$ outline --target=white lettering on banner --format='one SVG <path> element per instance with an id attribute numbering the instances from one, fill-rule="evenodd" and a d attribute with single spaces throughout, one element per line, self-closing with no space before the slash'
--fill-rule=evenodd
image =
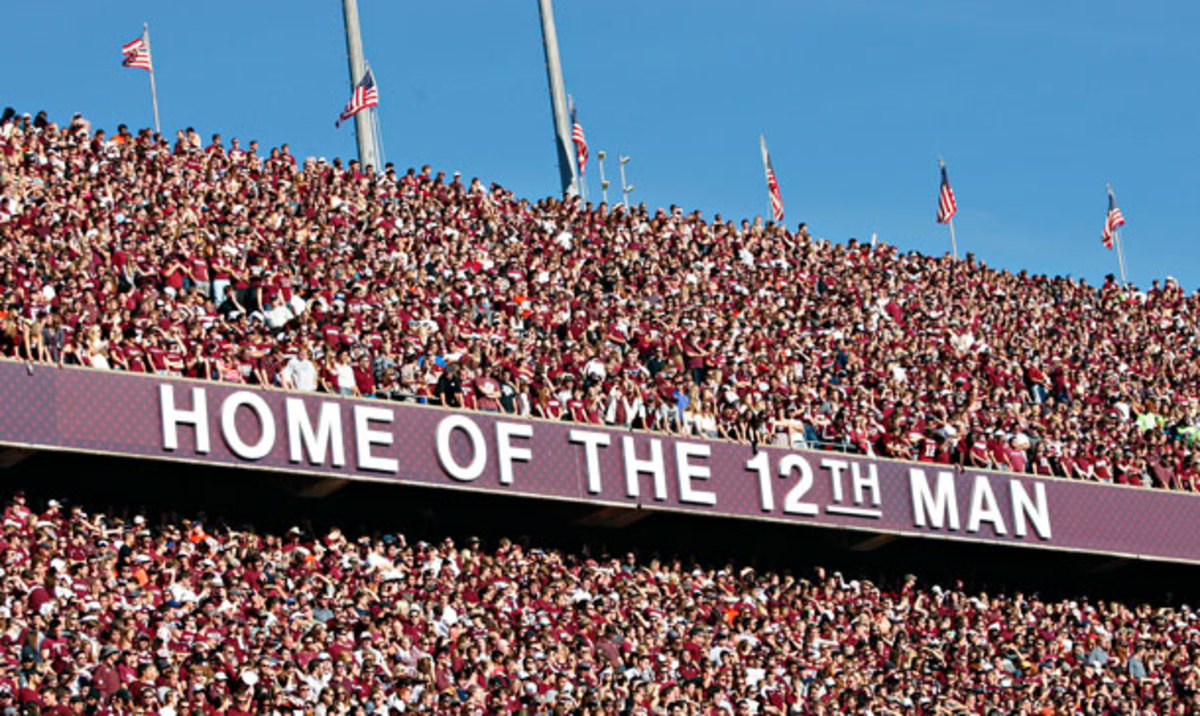
<path id="1" fill-rule="evenodd" d="M 825 506 L 826 513 L 869 519 L 882 519 L 883 513 L 880 507 L 880 493 L 877 472 L 873 464 L 869 464 L 868 474 L 864 478 L 860 463 L 841 460 L 825 459 L 821 465 L 831 470 L 832 489 L 835 503 Z M 852 504 L 845 504 L 844 497 L 843 471 L 849 469 L 853 497 Z M 864 506 L 864 492 L 868 488 L 872 494 L 871 507 Z"/>
<path id="2" fill-rule="evenodd" d="M 692 480 L 708 480 L 712 474 L 709 466 L 691 464 L 690 457 L 709 458 L 711 454 L 711 446 L 704 444 L 700 444 L 677 441 L 675 445 L 676 468 L 679 490 L 680 501 L 686 503 L 709 505 L 716 505 L 717 497 L 715 493 L 696 488 L 693 484 Z"/>
<path id="3" fill-rule="evenodd" d="M 938 471 L 937 477 L 936 495 L 932 492 L 924 470 L 912 466 L 909 471 L 909 480 L 914 514 L 913 518 L 915 527 L 931 527 L 935 529 L 946 529 L 957 531 L 960 527 L 954 476 L 950 471 Z"/>
<path id="4" fill-rule="evenodd" d="M 1033 483 L 1034 499 L 1029 496 L 1024 484 L 1015 479 L 1008 482 L 1011 496 L 1013 518 L 1015 525 L 1015 535 L 1022 537 L 1027 535 L 1027 522 L 1032 522 L 1037 535 L 1044 540 L 1052 539 L 1051 523 L 1046 495 L 1045 485 L 1040 482 Z"/>
<path id="5" fill-rule="evenodd" d="M 831 486 L 834 504 L 825 506 L 826 513 L 856 517 L 878 519 L 882 518 L 882 510 L 862 507 L 864 486 L 871 487 L 872 476 L 863 479 L 859 464 L 839 459 L 827 458 L 822 460 L 821 466 L 831 472 Z M 844 498 L 845 493 L 842 473 L 850 469 L 854 497 L 853 504 L 845 504 Z M 872 505 L 879 506 L 877 475 L 875 475 L 873 490 L 875 498 Z"/>
<path id="6" fill-rule="evenodd" d="M 977 473 L 973 486 L 968 516 L 967 532 L 973 533 L 979 531 L 982 522 L 990 522 L 993 526 L 996 535 L 1007 535 L 1007 530 L 1003 517 L 987 476 Z"/>
<path id="7" fill-rule="evenodd" d="M 472 482 L 482 475 L 487 463 L 487 451 L 485 439 L 482 431 L 472 419 L 465 415 L 459 414 L 449 416 L 440 421 L 436 430 L 436 448 L 439 462 L 446 473 L 453 479 L 464 482 Z M 455 430 L 460 430 L 466 434 L 471 445 L 472 452 L 470 462 L 464 466 L 458 463 L 451 451 L 450 438 Z"/>
<path id="8" fill-rule="evenodd" d="M 393 410 L 386 408 L 356 404 L 353 409 L 354 417 L 357 467 L 361 469 L 396 474 L 399 469 L 398 459 L 376 456 L 372 450 L 373 446 L 391 446 L 395 440 L 391 430 L 376 430 L 371 427 L 371 423 L 382 423 L 390 425 L 396 416 Z"/>
<path id="9" fill-rule="evenodd" d="M 774 497 L 771 483 L 770 456 L 766 451 L 758 452 L 744 464 L 747 470 L 752 470 L 756 472 L 758 477 L 760 500 L 760 509 L 764 512 L 772 512 L 774 508 Z"/>
<path id="10" fill-rule="evenodd" d="M 819 508 L 817 504 L 803 500 L 804 496 L 811 490 L 814 480 L 812 468 L 805 458 L 797 454 L 787 454 L 782 457 L 778 465 L 778 477 L 786 479 L 794 472 L 799 472 L 799 478 L 784 497 L 783 514 L 814 516 L 819 515 Z M 760 507 L 765 513 L 774 511 L 774 493 L 771 480 L 770 455 L 765 451 L 759 453 L 746 462 L 746 468 L 757 472 L 759 477 Z"/>
<path id="11" fill-rule="evenodd" d="M 598 448 L 608 446 L 611 442 L 611 437 L 606 433 L 597 432 L 571 428 L 568 434 L 569 442 L 573 444 L 583 444 L 585 448 L 585 460 L 587 480 L 587 491 L 591 494 L 600 494 L 602 487 L 598 456 Z"/>
<path id="12" fill-rule="evenodd" d="M 860 463 L 856 462 L 851 464 L 851 478 L 854 495 L 854 503 L 859 504 L 864 503 L 864 490 L 869 489 L 872 495 L 870 504 L 877 507 L 881 504 L 881 492 L 877 467 L 874 463 L 867 463 L 867 475 L 863 477 Z"/>
<path id="13" fill-rule="evenodd" d="M 222 404 L 220 421 L 222 437 L 234 454 L 247 460 L 258 460 L 268 455 L 274 447 L 276 434 L 275 420 L 269 406 L 263 398 L 256 394 L 248 391 L 236 391 L 225 398 Z M 242 437 L 237 426 L 237 410 L 242 407 L 248 407 L 254 412 L 260 426 L 260 435 L 257 442 L 253 444 L 247 443 Z"/>
<path id="14" fill-rule="evenodd" d="M 652 475 L 654 483 L 654 500 L 663 501 L 667 499 L 665 462 L 663 458 L 662 441 L 658 439 L 649 439 L 650 457 L 645 459 L 637 457 L 634 438 L 630 436 L 622 436 L 622 454 L 625 471 L 626 493 L 629 498 L 638 498 L 640 494 L 639 475 L 643 473 Z"/>
<path id="15" fill-rule="evenodd" d="M 529 424 L 504 422 L 497 421 L 496 426 L 496 435 L 500 474 L 500 483 L 504 485 L 511 485 L 513 481 L 513 461 L 529 462 L 532 458 L 532 451 L 526 447 L 518 447 L 511 444 L 511 438 L 519 438 L 527 440 L 533 438 L 533 426 Z"/>
<path id="16" fill-rule="evenodd" d="M 195 432 L 195 452 L 202 454 L 210 452 L 211 446 L 208 418 L 206 392 L 204 388 L 196 387 L 191 388 L 192 408 L 188 410 L 176 407 L 175 403 L 174 386 L 167 384 L 160 384 L 159 390 L 163 445 L 164 449 L 174 451 L 179 448 L 178 427 L 182 424 L 193 425 Z"/>
<path id="17" fill-rule="evenodd" d="M 831 475 L 831 484 L 833 497 L 833 501 L 839 503 L 843 502 L 843 494 L 842 471 L 848 468 L 849 463 L 844 460 L 826 458 L 821 461 L 820 465 L 830 471 Z"/>
<path id="18" fill-rule="evenodd" d="M 1032 497 L 1025 483 L 1015 478 L 997 479 L 995 486 L 986 474 L 977 474 L 973 477 L 967 510 L 966 533 L 979 533 L 984 523 L 990 524 L 995 535 L 1004 536 L 1009 534 L 1008 519 L 1013 520 L 1013 529 L 1017 537 L 1027 537 L 1030 524 L 1040 540 L 1052 539 L 1051 521 L 1045 486 L 1041 481 L 1032 483 Z M 936 488 L 932 488 L 923 469 L 912 467 L 909 471 L 914 526 L 955 531 L 960 528 L 956 482 L 953 472 L 942 470 L 937 472 Z M 1001 500 L 997 498 L 996 491 L 1005 487 L 1010 491 L 1011 514 L 1006 517 Z"/>
<path id="19" fill-rule="evenodd" d="M 219 415 L 209 417 L 208 389 L 194 386 L 181 402 L 174 384 L 157 384 L 163 451 L 180 451 L 180 427 L 193 430 L 195 454 L 212 453 L 212 432 L 217 429 L 230 454 L 246 461 L 270 460 L 302 467 L 344 468 L 348 465 L 344 409 L 351 409 L 357 470 L 396 474 L 401 469 L 394 430 L 397 408 L 285 395 L 275 411 L 267 393 L 237 389 L 220 398 Z M 980 473 L 967 475 L 932 466 L 907 466 L 913 526 L 919 530 L 978 535 L 990 524 L 990 536 L 1052 540 L 1053 534 L 1047 486 L 1042 481 L 1005 478 Z M 548 435 L 584 449 L 562 478 L 580 480 L 587 496 L 604 494 L 600 452 L 613 446 L 619 434 L 625 497 L 632 500 L 649 499 L 681 505 L 719 506 L 722 485 L 715 485 L 713 460 L 727 459 L 715 444 L 608 432 L 564 426 Z M 761 449 L 745 461 L 745 469 L 756 473 L 761 513 L 815 518 L 824 515 L 878 520 L 883 518 L 880 466 L 893 463 Z M 460 483 L 474 483 L 487 471 L 492 435 L 469 414 L 448 414 L 435 425 L 435 453 L 444 474 Z M 495 421 L 494 434 L 499 485 L 514 486 L 517 467 L 535 462 L 533 440 L 537 425 L 515 421 Z M 451 448 L 456 430 L 466 436 L 468 452 L 454 453 Z M 281 433 L 287 439 L 286 456 L 271 457 Z M 247 409 L 258 422 L 257 435 L 242 410 Z M 826 488 L 817 470 L 828 470 L 830 487 Z M 970 495 L 958 493 L 959 481 L 970 489 Z M 557 466 L 560 456 L 552 452 L 550 466 Z M 673 458 L 675 475 L 667 474 Z M 784 492 L 776 499 L 776 484 Z M 725 506 L 734 513 L 739 506 Z"/>
<path id="20" fill-rule="evenodd" d="M 340 407 L 338 403 L 321 401 L 317 406 L 317 425 L 315 430 L 310 419 L 306 402 L 302 398 L 290 397 L 285 400 L 285 416 L 288 438 L 289 460 L 294 463 L 304 462 L 304 453 L 308 454 L 308 462 L 313 465 L 323 465 L 330 456 L 333 467 L 343 467 L 346 461 Z"/>
<path id="21" fill-rule="evenodd" d="M 785 514 L 793 514 L 809 516 L 816 516 L 819 511 L 818 506 L 814 503 L 803 501 L 803 497 L 811 490 L 814 480 L 812 469 L 808 461 L 800 455 L 790 454 L 785 456 L 780 460 L 779 467 L 780 477 L 788 477 L 795 471 L 799 472 L 800 478 L 785 496 L 783 510 Z"/>

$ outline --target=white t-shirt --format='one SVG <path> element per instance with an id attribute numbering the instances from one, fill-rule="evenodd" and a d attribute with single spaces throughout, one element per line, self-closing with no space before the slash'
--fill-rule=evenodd
<path id="1" fill-rule="evenodd" d="M 356 384 L 353 368 L 349 363 L 345 363 L 336 365 L 335 370 L 338 388 L 344 391 L 354 391 Z"/>
<path id="2" fill-rule="evenodd" d="M 315 391 L 317 386 L 317 373 L 316 368 L 312 361 L 307 359 L 292 358 L 286 366 L 285 371 L 295 388 L 299 390 Z"/>

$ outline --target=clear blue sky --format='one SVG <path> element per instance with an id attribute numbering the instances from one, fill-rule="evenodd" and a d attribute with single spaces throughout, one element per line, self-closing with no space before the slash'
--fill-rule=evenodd
<path id="1" fill-rule="evenodd" d="M 1200 286 L 1200 91 L 1200 3 L 1190 0 L 1143 2 L 1108 0 L 1011 0 L 995 3 L 954 0 L 793 0 L 751 3 L 710 0 L 558 0 L 557 17 L 567 88 L 575 96 L 594 154 L 588 175 L 592 196 L 599 196 L 594 151 L 606 148 L 613 175 L 617 152 L 629 154 L 633 197 L 655 207 L 676 204 L 739 219 L 767 211 L 757 136 L 765 132 L 782 187 L 789 225 L 805 219 L 818 235 L 840 240 L 871 236 L 926 252 L 948 251 L 948 232 L 934 222 L 938 155 L 945 156 L 961 210 L 956 221 L 960 250 L 973 250 L 991 265 L 1097 279 L 1116 270 L 1116 256 L 1100 246 L 1107 182 L 1112 182 L 1128 222 L 1123 233 L 1130 278 L 1144 286 L 1152 278 L 1175 275 L 1190 292 Z M 102 127 L 151 124 L 146 73 L 120 67 L 118 47 L 151 22 L 164 132 L 184 126 L 277 144 L 289 141 L 298 155 L 351 156 L 354 131 L 332 125 L 349 92 L 339 0 L 210 2 L 61 0 L 4 4 L 0 60 L 9 68 L 0 102 L 64 119 L 81 110 Z M 378 77 L 387 158 L 402 168 L 423 163 L 500 183 L 529 198 L 556 193 L 558 178 L 535 0 L 359 0 L 367 55 Z"/>

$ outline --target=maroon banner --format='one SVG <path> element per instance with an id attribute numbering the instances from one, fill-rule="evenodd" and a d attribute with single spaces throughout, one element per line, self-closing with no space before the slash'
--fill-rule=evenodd
<path id="1" fill-rule="evenodd" d="M 937 466 L 816 451 L 799 451 L 645 433 L 374 400 L 353 399 L 126 373 L 40 366 L 0 360 L 0 444 L 407 483 L 638 508 L 681 511 L 905 535 L 943 538 L 1200 563 L 1200 498 L 1188 494 Z"/>

